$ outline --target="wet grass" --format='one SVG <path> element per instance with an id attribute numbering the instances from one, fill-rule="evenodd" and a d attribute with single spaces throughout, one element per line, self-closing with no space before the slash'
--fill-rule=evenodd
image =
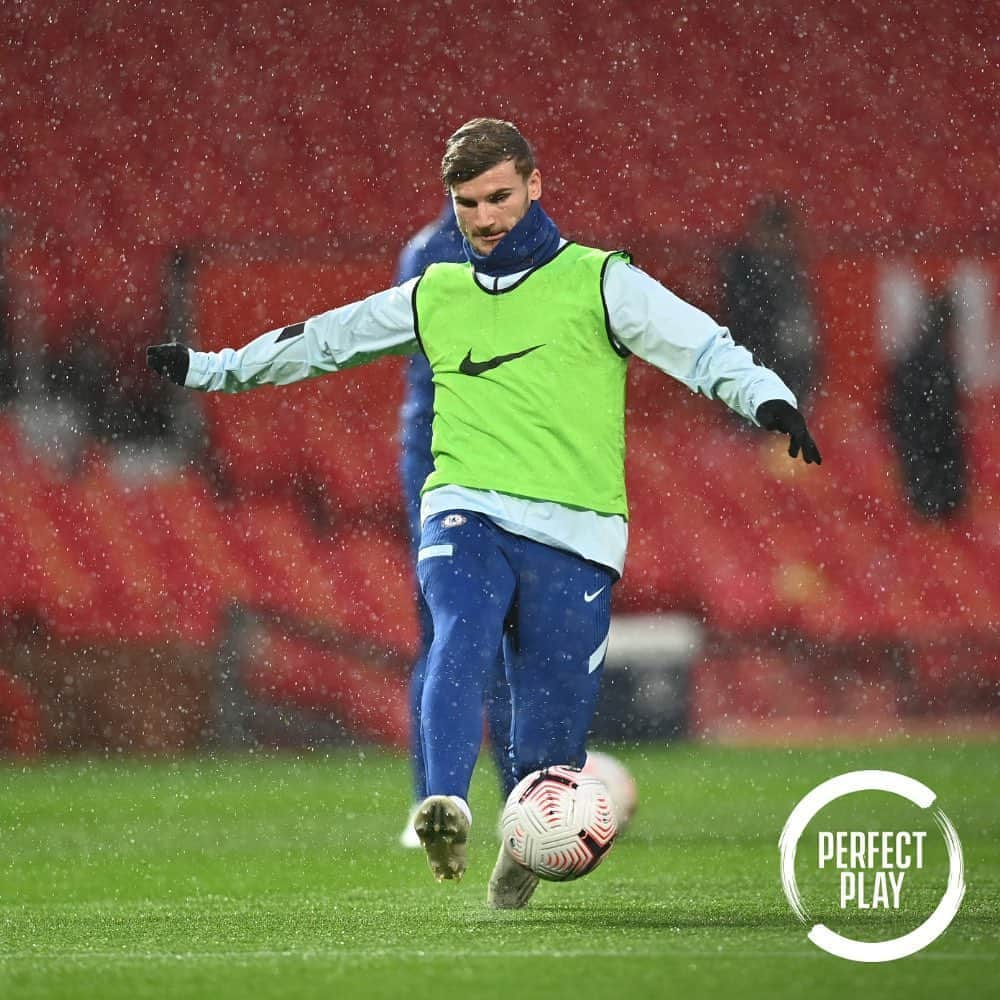
<path id="1" fill-rule="evenodd" d="M 495 855 L 496 789 L 488 770 L 478 777 L 473 796 L 476 818 L 469 873 L 460 885 L 433 884 L 422 855 L 396 846 L 409 790 L 405 761 L 371 751 L 159 760 L 69 760 L 0 769 L 0 996 L 34 998 L 427 997 L 663 997 L 742 996 L 842 998 L 860 989 L 884 998 L 983 993 L 1000 975 L 1000 745 L 938 741 L 843 749 L 749 750 L 689 746 L 621 751 L 641 786 L 641 807 L 633 825 L 597 873 L 575 884 L 542 886 L 527 911 L 495 914 L 485 907 L 485 886 Z M 888 965 L 856 965 L 825 955 L 809 943 L 781 893 L 777 862 L 777 836 L 796 801 L 821 780 L 857 767 L 899 770 L 931 785 L 962 839 L 969 889 L 962 909 L 947 933 L 920 955 Z M 907 913 L 840 913 L 825 885 L 801 873 L 805 902 L 835 929 L 872 940 L 915 926 L 932 905 L 942 876 L 931 861 L 922 888 L 914 874 Z"/>

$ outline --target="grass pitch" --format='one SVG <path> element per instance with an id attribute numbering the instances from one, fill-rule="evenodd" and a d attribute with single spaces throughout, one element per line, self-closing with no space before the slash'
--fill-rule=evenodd
<path id="1" fill-rule="evenodd" d="M 576 884 L 542 885 L 526 911 L 495 913 L 485 907 L 485 886 L 496 854 L 497 791 L 492 775 L 484 768 L 473 789 L 475 820 L 468 875 L 461 884 L 434 884 L 421 853 L 396 846 L 409 793 L 405 761 L 371 751 L 165 760 L 59 761 L 0 769 L 0 998 L 152 998 L 429 997 L 510 998 L 557 997 L 848 997 L 861 989 L 876 997 L 979 996 L 1000 980 L 1000 745 L 942 740 L 849 749 L 728 749 L 692 746 L 614 751 L 630 766 L 640 786 L 641 806 L 633 825 L 598 871 Z M 886 965 L 857 965 L 825 955 L 809 943 L 782 895 L 778 872 L 777 836 L 797 800 L 822 780 L 858 767 L 898 770 L 931 785 L 963 841 L 968 889 L 962 909 L 946 934 L 919 955 Z M 845 934 L 887 937 L 920 923 L 919 907 L 931 907 L 942 875 L 928 870 L 926 884 L 908 897 L 914 909 L 892 915 L 844 914 L 816 899 L 817 915 Z M 826 891 L 803 875 L 804 896 Z"/>

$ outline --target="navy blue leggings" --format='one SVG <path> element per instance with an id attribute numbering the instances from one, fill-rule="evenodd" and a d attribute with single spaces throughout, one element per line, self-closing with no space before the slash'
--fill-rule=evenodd
<path id="1" fill-rule="evenodd" d="M 596 705 L 610 622 L 611 589 L 616 578 L 611 570 L 569 553 L 505 531 L 481 515 L 453 510 L 428 519 L 423 528 L 417 566 L 419 581 L 433 620 L 433 640 L 428 655 L 421 707 L 421 736 L 428 794 L 455 794 L 466 798 L 482 737 L 482 704 L 498 653 L 502 648 L 512 700 L 511 738 L 508 753 L 512 781 L 540 767 L 556 764 L 584 765 L 586 737 Z"/>
<path id="2" fill-rule="evenodd" d="M 419 630 L 419 651 L 411 671 L 409 687 L 410 731 L 410 754 L 415 801 L 420 801 L 428 795 L 420 732 L 423 689 L 427 658 L 433 635 L 433 626 L 429 609 L 418 588 L 416 596 Z M 499 652 L 485 693 L 484 708 L 489 745 L 497 768 L 502 796 L 504 800 L 516 783 L 511 775 L 508 754 L 511 713 L 511 705 L 503 661 Z M 429 420 L 426 426 L 410 426 L 409 438 L 404 438 L 401 462 L 401 475 L 410 536 L 415 556 L 421 536 L 420 513 L 420 490 L 433 469 Z M 429 391 L 430 375 L 428 370 L 427 377 Z"/>

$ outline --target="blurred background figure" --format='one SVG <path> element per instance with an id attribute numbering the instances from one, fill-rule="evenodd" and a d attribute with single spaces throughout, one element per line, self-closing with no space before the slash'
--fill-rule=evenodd
<path id="1" fill-rule="evenodd" d="M 966 467 L 960 409 L 960 382 L 954 354 L 955 310 L 951 294 L 945 290 L 927 295 L 916 334 L 906 353 L 896 362 L 891 374 L 889 413 L 891 426 L 902 467 L 907 495 L 914 508 L 928 518 L 950 517 L 961 507 L 966 493 Z"/>
<path id="2" fill-rule="evenodd" d="M 17 390 L 11 309 L 11 298 L 7 272 L 7 249 L 12 233 L 12 224 L 8 215 L 0 210 L 0 409 L 9 405 L 13 399 Z"/>
<path id="3" fill-rule="evenodd" d="M 803 261 L 796 212 L 785 197 L 768 193 L 754 201 L 748 209 L 745 235 L 722 255 L 721 266 L 724 293 L 721 322 L 728 326 L 736 341 L 750 350 L 758 363 L 776 370 L 796 395 L 801 405 L 808 400 L 816 385 L 818 370 L 816 322 Z"/>

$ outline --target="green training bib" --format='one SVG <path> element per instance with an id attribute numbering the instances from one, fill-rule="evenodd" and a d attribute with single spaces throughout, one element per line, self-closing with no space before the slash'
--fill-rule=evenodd
<path id="1" fill-rule="evenodd" d="M 425 492 L 444 485 L 458 485 L 628 517 L 624 472 L 624 427 L 627 354 L 612 341 L 602 290 L 603 271 L 614 256 L 629 261 L 628 254 L 594 249 L 567 243 L 556 256 L 510 288 L 489 292 L 477 284 L 470 264 L 431 264 L 413 293 L 417 333 L 432 370 L 435 390 L 432 447 L 435 468 L 423 487 Z"/>

